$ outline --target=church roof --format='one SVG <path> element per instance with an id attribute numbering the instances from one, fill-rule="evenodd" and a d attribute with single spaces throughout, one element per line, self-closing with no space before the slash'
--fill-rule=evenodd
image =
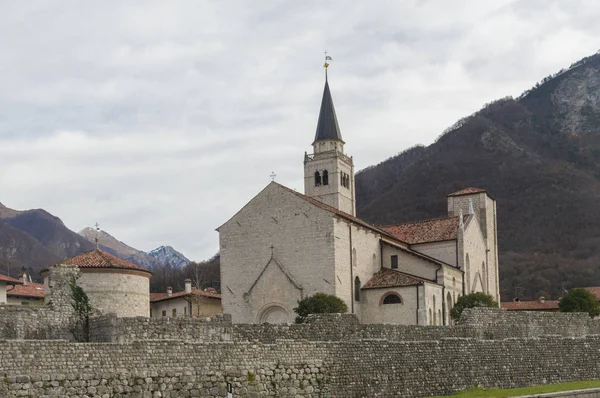
<path id="1" fill-rule="evenodd" d="M 452 196 L 459 196 L 472 194 L 479 193 L 487 193 L 487 191 L 483 189 L 474 187 L 469 187 L 453 193 L 448 194 L 447 196 L 451 197 Z"/>
<path id="2" fill-rule="evenodd" d="M 21 281 L 5 275 L 1 274 L 0 275 L 0 280 L 1 282 L 5 282 L 11 284 L 22 284 L 22 282 Z"/>
<path id="3" fill-rule="evenodd" d="M 103 251 L 98 249 L 96 249 L 91 251 L 85 252 L 57 263 L 77 266 L 78 268 L 97 269 L 103 268 L 108 269 L 123 269 L 140 271 L 145 272 L 151 275 L 150 271 L 142 267 L 129 262 Z M 49 266 L 41 271 L 47 271 Z"/>
<path id="4" fill-rule="evenodd" d="M 459 224 L 459 220 L 457 216 L 451 217 L 434 219 L 380 227 L 381 229 L 402 241 L 412 244 L 416 244 L 430 242 L 434 242 L 457 239 L 457 235 Z M 467 218 L 469 215 L 463 217 Z"/>
<path id="5" fill-rule="evenodd" d="M 337 119 L 333 102 L 328 83 L 326 79 L 323 96 L 318 121 L 315 137 L 315 142 L 322 140 L 338 140 L 343 142 Z"/>
<path id="6" fill-rule="evenodd" d="M 371 289 L 395 287 L 402 287 L 420 285 L 426 282 L 435 283 L 409 274 L 407 274 L 399 271 L 386 268 L 382 268 L 379 272 L 375 273 L 371 279 L 361 288 L 364 289 Z"/>

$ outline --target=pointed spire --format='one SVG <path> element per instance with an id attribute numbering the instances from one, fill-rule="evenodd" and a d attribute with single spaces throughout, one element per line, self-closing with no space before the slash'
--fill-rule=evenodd
<path id="1" fill-rule="evenodd" d="M 315 142 L 322 140 L 338 140 L 343 142 L 337 119 L 333 102 L 328 83 L 327 76 L 326 77 L 325 85 L 319 116 L 315 137 Z"/>

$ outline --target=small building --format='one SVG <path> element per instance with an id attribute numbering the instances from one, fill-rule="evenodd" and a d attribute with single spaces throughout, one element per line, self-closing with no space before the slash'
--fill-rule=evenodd
<path id="1" fill-rule="evenodd" d="M 189 317 L 212 317 L 222 312 L 221 303 L 221 295 L 217 293 L 214 289 L 203 290 L 192 287 L 191 280 L 187 279 L 185 282 L 185 290 L 180 292 L 173 293 L 172 288 L 168 287 L 165 293 L 150 293 L 150 314 L 151 318 L 176 317 L 188 316 Z"/>
<path id="2" fill-rule="evenodd" d="M 44 284 L 33 282 L 30 276 L 24 273 L 18 276 L 22 284 L 16 284 L 11 287 L 7 288 L 7 303 L 11 305 L 44 305 Z"/>
<path id="3" fill-rule="evenodd" d="M 10 286 L 14 286 L 19 284 L 22 283 L 18 280 L 2 274 L 0 274 L 0 304 L 6 304 L 7 302 L 7 285 Z"/>
<path id="4" fill-rule="evenodd" d="M 536 311 L 555 312 L 559 311 L 558 300 L 547 300 L 543 297 L 541 297 L 537 300 L 529 301 L 523 301 L 516 299 L 512 301 L 508 302 L 501 302 L 501 308 L 510 311 Z"/>
<path id="5" fill-rule="evenodd" d="M 59 263 L 79 267 L 81 274 L 76 284 L 81 287 L 88 296 L 92 307 L 104 313 L 114 313 L 119 317 L 133 317 L 138 316 L 149 317 L 150 313 L 149 286 L 149 281 L 152 274 L 149 270 L 121 259 L 101 250 L 97 249 L 74 256 Z M 44 293 L 48 298 L 49 288 L 49 267 L 41 271 L 44 278 Z"/>

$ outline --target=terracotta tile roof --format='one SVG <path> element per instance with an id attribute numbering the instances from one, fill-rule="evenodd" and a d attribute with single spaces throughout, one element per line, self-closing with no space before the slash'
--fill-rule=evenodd
<path id="1" fill-rule="evenodd" d="M 440 241 L 457 239 L 457 233 L 459 224 L 457 216 L 453 217 L 434 219 L 380 227 L 386 232 L 401 240 L 410 244 L 415 244 Z M 464 216 L 465 221 L 469 216 Z"/>
<path id="2" fill-rule="evenodd" d="M 2 281 L 11 284 L 22 284 L 22 281 L 18 280 L 2 274 L 0 274 L 0 281 Z"/>
<path id="3" fill-rule="evenodd" d="M 480 188 L 471 187 L 446 195 L 449 196 L 458 196 L 471 194 L 480 193 L 487 193 L 487 191 Z"/>
<path id="4" fill-rule="evenodd" d="M 373 276 L 361 289 L 372 289 L 392 287 L 399 287 L 419 285 L 428 282 L 435 283 L 430 281 L 411 275 L 398 271 L 386 268 L 382 268 L 380 271 L 373 275 Z"/>
<path id="5" fill-rule="evenodd" d="M 388 232 L 381 228 L 372 225 L 356 217 L 342 211 L 334 207 L 330 206 L 315 199 L 299 193 L 278 183 L 272 182 L 275 184 L 288 191 L 293 193 L 302 199 L 314 205 L 364 227 L 379 233 L 384 237 L 385 237 L 387 242 L 394 244 L 403 251 L 410 254 L 439 265 L 443 264 L 441 261 L 412 250 L 408 246 L 409 243 Z"/>
<path id="6" fill-rule="evenodd" d="M 596 286 L 598 287 L 586 287 L 582 288 L 584 289 L 595 295 L 598 300 L 600 300 L 600 287 Z"/>
<path id="7" fill-rule="evenodd" d="M 293 193 L 297 196 L 310 203 L 314 205 L 337 215 L 350 221 L 372 230 L 391 237 L 394 239 L 399 240 L 400 243 L 407 243 L 383 230 L 358 218 L 340 210 L 334 207 L 328 205 L 320 201 L 295 191 L 289 188 L 275 182 L 272 183 L 279 185 L 282 188 L 288 191 Z"/>
<path id="8" fill-rule="evenodd" d="M 174 293 L 169 297 L 166 293 L 150 293 L 150 302 L 155 302 L 173 299 L 177 298 L 181 298 L 192 295 L 211 298 L 221 299 L 221 295 L 217 293 L 214 293 L 195 288 L 193 288 L 191 293 L 186 293 L 185 291 Z"/>
<path id="9" fill-rule="evenodd" d="M 26 297 L 44 299 L 44 285 L 40 283 L 35 283 L 31 282 L 26 285 L 15 285 L 13 289 L 7 289 L 7 297 Z"/>
<path id="10" fill-rule="evenodd" d="M 119 269 L 125 269 L 141 271 L 151 274 L 151 271 L 139 266 L 126 261 L 106 252 L 97 249 L 83 253 L 62 261 L 57 264 L 64 264 L 73 265 L 82 268 L 96 268 Z M 49 266 L 41 271 L 47 271 Z"/>
<path id="11" fill-rule="evenodd" d="M 542 303 L 538 300 L 533 301 L 521 301 L 501 302 L 501 308 L 511 311 L 558 311 L 558 301 L 552 300 L 547 300 Z"/>

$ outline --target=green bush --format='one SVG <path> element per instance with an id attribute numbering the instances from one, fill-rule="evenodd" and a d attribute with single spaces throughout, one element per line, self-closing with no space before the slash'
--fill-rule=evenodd
<path id="1" fill-rule="evenodd" d="M 296 323 L 303 323 L 306 318 L 309 314 L 334 313 L 344 313 L 348 311 L 346 304 L 339 298 L 335 296 L 322 293 L 316 293 L 315 295 L 307 297 L 299 301 L 298 302 L 298 307 L 294 308 L 294 312 L 298 315 L 296 318 Z"/>
<path id="2" fill-rule="evenodd" d="M 564 297 L 562 297 L 559 302 L 559 310 L 562 312 L 587 312 L 591 318 L 600 315 L 600 304 L 595 296 L 588 291 L 582 288 L 571 289 Z"/>
<path id="3" fill-rule="evenodd" d="M 462 296 L 458 299 L 456 303 L 452 309 L 450 313 L 451 318 L 455 321 L 459 319 L 462 313 L 465 308 L 484 307 L 498 307 L 498 303 L 494 300 L 492 296 L 481 292 L 477 292 Z"/>

